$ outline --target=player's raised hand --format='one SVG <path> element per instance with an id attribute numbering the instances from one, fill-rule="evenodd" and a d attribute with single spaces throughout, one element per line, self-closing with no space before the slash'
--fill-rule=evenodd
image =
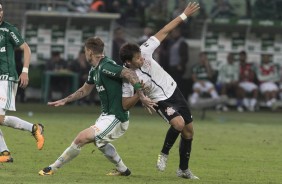
<path id="1" fill-rule="evenodd" d="M 192 15 L 197 11 L 198 11 L 199 7 L 200 9 L 199 3 L 193 2 L 194 3 L 189 2 L 183 13 L 188 17 Z"/>

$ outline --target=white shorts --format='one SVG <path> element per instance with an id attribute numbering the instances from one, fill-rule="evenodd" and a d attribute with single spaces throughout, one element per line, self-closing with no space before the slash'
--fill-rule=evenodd
<path id="1" fill-rule="evenodd" d="M 257 89 L 257 88 L 256 84 L 255 84 L 251 82 L 246 81 L 244 82 L 240 82 L 239 85 L 243 90 L 247 92 L 251 92 L 256 89 Z"/>
<path id="2" fill-rule="evenodd" d="M 13 111 L 15 111 L 16 110 L 15 105 L 15 99 L 17 91 L 18 85 L 16 82 L 8 81 L 6 81 L 0 80 L 0 108 L 5 110 L 4 111 L 8 110 Z"/>
<path id="3" fill-rule="evenodd" d="M 262 93 L 274 91 L 278 91 L 278 87 L 275 83 L 271 82 L 265 82 L 261 84 L 260 85 L 260 92 Z"/>
<path id="4" fill-rule="evenodd" d="M 196 82 L 193 86 L 194 91 L 196 89 L 200 90 L 200 92 L 209 92 L 213 87 L 214 89 L 214 85 L 210 82 L 208 81 L 204 81 L 204 87 L 200 82 Z"/>
<path id="5" fill-rule="evenodd" d="M 95 143 L 97 147 L 100 147 L 120 137 L 125 133 L 128 128 L 129 124 L 129 121 L 124 122 L 120 122 L 115 116 L 116 115 L 104 115 L 102 114 L 96 121 L 95 125 L 91 126 L 91 128 L 93 128 L 95 132 Z"/>

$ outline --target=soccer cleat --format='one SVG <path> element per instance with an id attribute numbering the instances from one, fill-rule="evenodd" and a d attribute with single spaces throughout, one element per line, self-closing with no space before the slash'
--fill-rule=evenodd
<path id="1" fill-rule="evenodd" d="M 192 173 L 189 169 L 184 170 L 178 169 L 176 173 L 178 177 L 181 177 L 187 179 L 200 179 Z"/>
<path id="2" fill-rule="evenodd" d="M 43 134 L 44 130 L 44 126 L 41 124 L 34 124 L 32 128 L 32 134 L 36 140 L 37 142 L 37 147 L 40 151 L 43 147 L 44 143 L 45 140 Z"/>
<path id="3" fill-rule="evenodd" d="M 47 167 L 45 168 L 41 170 L 40 170 L 38 174 L 42 176 L 51 175 L 55 174 L 54 173 L 54 172 L 51 167 Z"/>
<path id="4" fill-rule="evenodd" d="M 0 163 L 11 162 L 13 162 L 13 158 L 11 156 L 9 151 L 5 150 L 6 151 L 2 151 L 0 154 Z"/>
<path id="5" fill-rule="evenodd" d="M 158 155 L 158 158 L 156 166 L 159 171 L 164 171 L 166 167 L 168 156 L 168 155 L 161 153 L 162 154 Z"/>
<path id="6" fill-rule="evenodd" d="M 111 172 L 105 175 L 110 176 L 128 176 L 132 173 L 131 172 L 127 167 L 127 170 L 123 172 L 121 172 L 116 169 L 115 169 Z"/>

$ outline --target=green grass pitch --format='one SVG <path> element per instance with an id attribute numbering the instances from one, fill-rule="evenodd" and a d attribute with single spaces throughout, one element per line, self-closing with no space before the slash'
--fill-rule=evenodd
<path id="1" fill-rule="evenodd" d="M 1 126 L 6 141 L 14 159 L 14 163 L 0 164 L 0 183 L 7 184 L 13 183 L 20 184 L 42 184 L 46 183 L 61 184 L 84 184 L 93 183 L 102 184 L 106 183 L 123 184 L 143 184 L 147 183 L 158 184 L 193 183 L 232 184 L 236 183 L 240 184 L 267 183 L 271 184 L 282 183 L 282 112 L 236 113 L 238 112 L 219 113 L 212 111 L 208 111 L 205 119 L 201 121 L 199 112 L 193 112 L 195 133 L 193 144 L 193 149 L 190 161 L 190 167 L 194 174 L 198 176 L 201 180 L 195 181 L 178 178 L 175 173 L 178 166 L 178 143 L 175 144 L 170 153 L 167 168 L 164 172 L 158 172 L 155 167 L 157 156 L 161 149 L 168 125 L 156 114 L 152 115 L 137 107 L 132 109 L 129 128 L 125 135 L 113 143 L 126 164 L 132 170 L 132 175 L 128 177 L 113 177 L 104 175 L 114 167 L 101 153 L 93 144 L 86 145 L 82 150 L 79 156 L 62 168 L 52 176 L 40 177 L 38 171 L 53 162 L 71 144 L 77 133 L 94 123 L 99 114 L 100 110 L 98 106 L 80 106 L 72 105 L 55 108 L 40 104 L 28 104 L 24 105 L 18 104 L 17 112 L 9 112 L 8 115 L 14 115 L 32 122 L 39 122 L 44 124 L 46 141 L 43 150 L 38 151 L 33 138 L 29 133 Z M 33 116 L 28 115 L 32 110 Z"/>

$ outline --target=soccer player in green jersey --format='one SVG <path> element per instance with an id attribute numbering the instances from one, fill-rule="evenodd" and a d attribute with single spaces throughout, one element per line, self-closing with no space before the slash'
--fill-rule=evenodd
<path id="1" fill-rule="evenodd" d="M 94 143 L 105 156 L 109 160 L 116 165 L 116 170 L 107 175 L 118 175 L 127 176 L 131 174 L 130 170 L 126 166 L 117 152 L 114 146 L 110 142 L 118 138 L 124 134 L 128 127 L 129 121 L 129 114 L 128 109 L 137 103 L 139 97 L 145 107 L 152 109 L 155 103 L 145 96 L 142 90 L 142 85 L 134 71 L 131 70 L 118 65 L 112 60 L 104 55 L 104 43 L 99 37 L 92 37 L 86 40 L 84 49 L 87 60 L 92 66 L 89 72 L 88 79 L 84 85 L 74 93 L 63 99 L 53 102 L 47 103 L 52 106 L 61 106 L 65 104 L 82 98 L 88 95 L 93 89 L 95 86 L 100 98 L 102 113 L 93 126 L 91 126 L 80 132 L 71 144 L 54 163 L 45 168 L 39 172 L 39 175 L 51 175 L 66 163 L 78 156 L 82 147 L 86 144 L 95 142 Z M 129 97 L 124 95 L 123 88 L 123 81 L 124 79 L 130 82 L 133 86 L 136 92 L 136 95 Z"/>
<path id="2" fill-rule="evenodd" d="M 40 151 L 43 146 L 44 142 L 43 131 L 43 126 L 40 124 L 33 124 L 13 116 L 5 116 L 6 111 L 15 111 L 15 98 L 18 86 L 18 85 L 23 88 L 27 87 L 28 83 L 28 69 L 30 61 L 31 54 L 30 49 L 28 45 L 21 36 L 19 32 L 16 27 L 3 20 L 3 13 L 2 4 L 0 1 L 0 125 L 4 126 L 8 126 L 13 128 L 27 131 L 31 132 L 37 141 L 37 146 Z M 0 129 L 0 162 L 13 162 L 10 152 L 5 142 L 2 131 Z M 18 78 L 14 56 L 14 49 L 18 47 L 23 50 L 24 56 L 24 60 L 23 69 L 21 74 Z"/>

